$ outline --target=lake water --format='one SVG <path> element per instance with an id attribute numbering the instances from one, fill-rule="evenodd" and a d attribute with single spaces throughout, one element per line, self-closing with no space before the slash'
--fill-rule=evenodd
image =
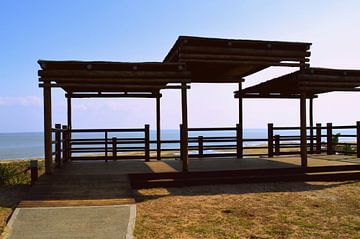
<path id="1" fill-rule="evenodd" d="M 0 159 L 19 159 L 43 157 L 43 132 L 34 132 L 32 133 L 0 133 Z M 267 138 L 267 129 L 244 129 L 244 138 Z M 205 136 L 235 136 L 235 132 L 190 132 L 188 137 L 195 137 L 200 135 Z M 179 134 L 178 130 L 163 130 L 161 133 L 162 140 L 179 140 Z M 73 134 L 73 138 L 91 138 L 95 137 L 100 138 L 104 138 L 103 134 L 92 133 L 84 135 Z M 136 137 L 136 135 L 128 133 L 123 133 L 122 135 L 116 134 L 109 134 L 109 137 Z M 162 148 L 172 148 L 179 147 L 179 145 L 173 144 L 166 144 L 162 144 Z M 280 135 L 292 135 L 299 133 L 292 131 L 282 131 Z M 354 134 L 355 132 L 349 130 L 335 131 L 334 133 L 340 132 L 342 134 Z M 156 132 L 151 130 L 150 135 L 151 140 L 156 140 Z M 266 141 L 262 142 L 247 142 L 243 145 L 250 145 L 266 143 Z M 341 141 L 354 141 L 354 138 L 341 138 Z M 152 144 L 150 148 L 155 148 L 156 144 Z"/>

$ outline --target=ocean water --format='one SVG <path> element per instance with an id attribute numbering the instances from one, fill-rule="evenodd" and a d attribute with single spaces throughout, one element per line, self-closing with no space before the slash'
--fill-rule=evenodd
<path id="1" fill-rule="evenodd" d="M 42 158 L 44 154 L 43 149 L 43 132 L 34 132 L 32 133 L 0 133 L 0 160 L 7 159 L 15 159 L 38 158 L 38 157 Z M 244 129 L 244 138 L 260 138 L 267 139 L 267 129 Z M 216 131 L 214 132 L 190 132 L 188 137 L 207 136 L 235 136 L 235 132 L 231 131 Z M 163 130 L 161 133 L 162 140 L 179 140 L 179 130 Z M 104 138 L 104 135 L 99 133 L 73 133 L 72 138 Z M 114 133 L 108 135 L 109 138 L 114 137 L 141 137 L 140 133 Z M 179 144 L 167 143 L 162 144 L 162 148 L 179 148 Z M 281 131 L 281 135 L 299 135 L 299 131 Z M 351 130 L 343 130 L 339 131 L 334 131 L 334 134 L 339 132 L 342 134 L 355 134 L 355 132 Z M 266 141 L 258 142 L 244 142 L 244 146 L 251 145 L 256 145 L 266 143 Z M 150 136 L 151 140 L 156 140 L 156 131 L 150 131 Z M 355 141 L 354 138 L 345 137 L 340 139 L 340 141 Z M 156 147 L 155 142 L 149 146 L 153 149 Z M 324 130 L 322 134 L 326 134 Z M 235 144 L 230 142 L 227 144 Z M 206 144 L 210 146 L 210 143 Z M 130 146 L 136 146 L 135 144 Z"/>

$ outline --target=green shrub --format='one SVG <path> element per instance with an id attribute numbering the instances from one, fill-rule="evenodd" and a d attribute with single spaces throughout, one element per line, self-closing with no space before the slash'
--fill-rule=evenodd
<path id="1" fill-rule="evenodd" d="M 29 163 L 26 161 L 24 162 L 4 163 L 0 163 L 0 185 L 10 185 L 25 184 L 29 184 L 30 182 L 30 176 L 28 172 L 25 171 L 28 167 Z"/>

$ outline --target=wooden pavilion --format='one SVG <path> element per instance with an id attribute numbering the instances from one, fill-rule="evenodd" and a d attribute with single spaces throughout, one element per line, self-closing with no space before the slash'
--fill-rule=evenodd
<path id="1" fill-rule="evenodd" d="M 238 83 L 238 89 L 235 93 L 235 97 L 239 99 L 239 114 L 236 139 L 237 147 L 236 158 L 243 158 L 243 98 L 299 98 L 301 103 L 301 146 L 302 166 L 307 166 L 306 113 L 306 99 L 310 99 L 310 116 L 312 120 L 312 99 L 321 93 L 344 90 L 349 91 L 359 91 L 356 87 L 360 85 L 360 71 L 310 68 L 309 64 L 310 50 L 311 43 L 269 41 L 226 39 L 180 36 L 162 62 L 145 62 L 141 63 L 85 61 L 39 61 L 41 69 L 38 73 L 40 85 L 43 89 L 44 102 L 45 161 L 47 173 L 51 173 L 53 165 L 53 151 L 51 105 L 51 88 L 61 88 L 66 92 L 67 104 L 67 122 L 68 130 L 72 131 L 71 98 L 156 98 L 156 159 L 161 160 L 160 115 L 160 106 L 161 90 L 168 89 L 181 89 L 182 121 L 180 128 L 180 149 L 182 164 L 182 171 L 188 172 L 189 140 L 188 134 L 187 91 L 192 83 Z M 242 83 L 245 77 L 272 66 L 297 67 L 298 71 L 260 84 L 255 86 L 242 89 Z M 145 158 L 149 161 L 148 135 Z M 107 157 L 107 137 L 105 143 L 105 157 Z M 112 152 L 116 155 L 116 142 Z"/>
<path id="2" fill-rule="evenodd" d="M 317 97 L 318 94 L 340 91 L 360 91 L 360 70 L 355 70 L 316 68 L 306 68 L 300 70 L 247 88 L 235 92 L 235 97 L 240 99 L 249 98 L 268 98 L 272 99 L 276 98 L 285 99 L 292 99 L 290 98 L 300 99 L 300 111 L 301 157 L 301 165 L 305 167 L 308 165 L 307 158 L 307 136 L 306 113 L 306 99 L 310 99 L 309 100 L 310 139 L 313 137 L 313 99 Z"/>
<path id="3" fill-rule="evenodd" d="M 164 89 L 181 89 L 182 93 L 182 120 L 183 125 L 187 125 L 187 117 L 186 90 L 190 81 L 190 72 L 186 70 L 185 64 L 179 63 L 132 63 L 110 62 L 101 62 L 93 61 L 89 62 L 77 61 L 38 61 L 42 69 L 38 71 L 40 85 L 43 89 L 44 103 L 45 160 L 46 164 L 46 172 L 50 173 L 52 169 L 52 143 L 51 88 L 61 88 L 66 92 L 67 102 L 67 123 L 70 130 L 72 125 L 71 114 L 71 98 L 156 98 L 157 152 L 159 158 L 161 149 L 160 144 L 160 101 L 161 95 L 160 91 Z"/>

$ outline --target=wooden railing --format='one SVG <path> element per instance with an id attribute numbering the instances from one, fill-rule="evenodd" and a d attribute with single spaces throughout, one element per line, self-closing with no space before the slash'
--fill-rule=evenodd
<path id="1" fill-rule="evenodd" d="M 354 125 L 333 126 L 332 123 L 327 123 L 325 127 L 318 123 L 314 128 L 307 127 L 308 134 L 307 139 L 308 153 L 312 154 L 315 153 L 321 153 L 325 152 L 329 155 L 339 153 L 360 156 L 360 122 L 358 122 Z M 275 155 L 281 155 L 300 154 L 300 127 L 274 127 L 272 124 L 268 124 L 268 156 L 271 157 Z M 288 132 L 295 131 L 295 133 L 290 135 L 288 134 L 282 134 L 283 131 Z M 349 133 L 339 132 L 339 130 L 346 130 L 353 131 Z M 343 138 L 349 139 L 344 142 Z M 312 129 L 313 134 L 309 134 Z M 286 149 L 286 151 L 282 151 L 281 149 Z"/>
<path id="2" fill-rule="evenodd" d="M 59 167 L 68 160 L 84 160 L 99 159 L 107 161 L 109 160 L 130 159 L 144 159 L 147 161 L 157 158 L 156 153 L 157 140 L 150 140 L 150 129 L 148 124 L 142 128 L 120 129 L 68 129 L 67 127 L 56 124 L 53 130 L 53 155 L 56 167 Z M 239 127 L 199 128 L 188 128 L 188 149 L 190 158 L 231 157 L 265 156 L 300 154 L 300 127 L 276 127 L 272 124 L 268 124 L 268 133 L 267 137 L 259 138 L 247 138 L 240 135 L 241 131 Z M 330 122 L 325 126 L 318 124 L 312 128 L 308 127 L 307 131 L 313 131 L 313 135 L 308 133 L 307 139 L 308 153 L 323 153 L 332 154 L 336 153 L 355 154 L 360 158 L 360 124 L 358 121 L 356 125 L 344 126 L 333 126 Z M 181 135 L 179 139 L 165 139 L 160 141 L 160 145 L 166 145 L 166 147 L 162 147 L 161 152 L 160 159 L 173 158 L 180 158 L 181 144 Z M 334 134 L 339 130 L 349 130 L 353 133 L 343 133 L 336 137 L 341 138 L 350 138 L 349 141 L 334 142 Z M 172 152 L 168 155 L 164 152 Z M 122 137 L 121 134 L 127 134 Z M 96 136 L 90 134 L 96 134 Z"/>

